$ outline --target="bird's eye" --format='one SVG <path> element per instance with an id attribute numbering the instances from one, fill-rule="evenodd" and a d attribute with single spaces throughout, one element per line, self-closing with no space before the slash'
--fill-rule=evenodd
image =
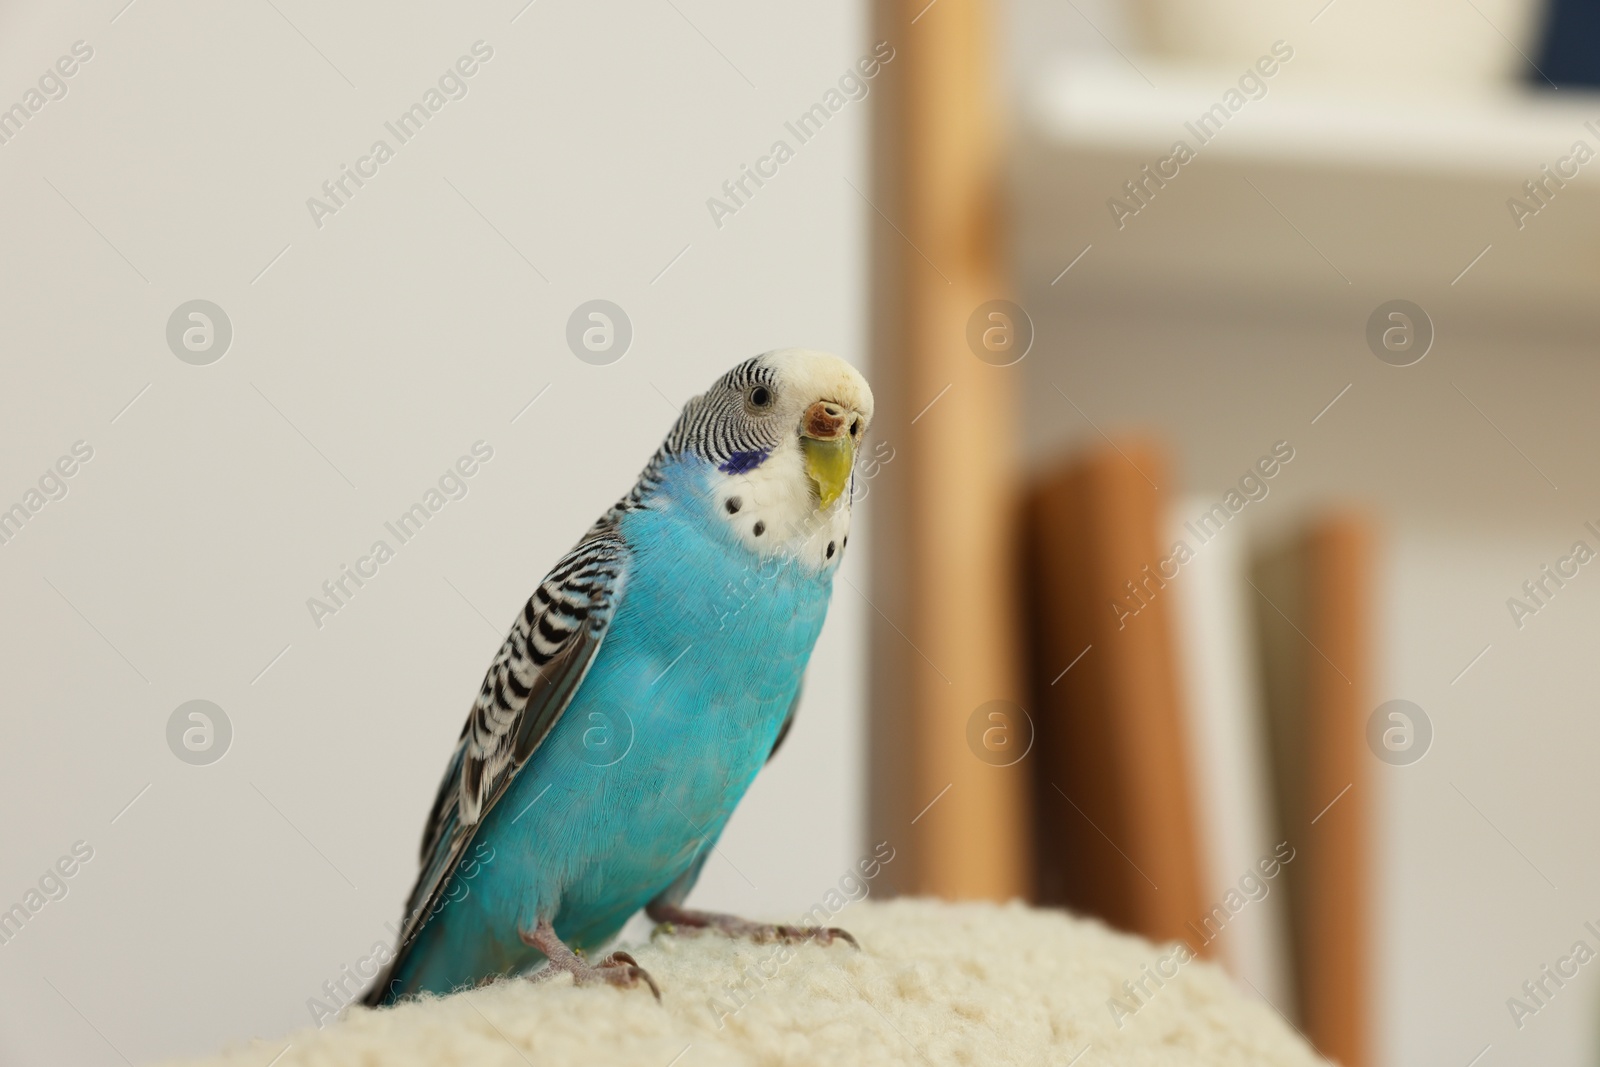
<path id="1" fill-rule="evenodd" d="M 853 437 L 859 434 L 861 426 L 860 420 L 858 419 L 851 422 L 850 433 Z"/>
<path id="2" fill-rule="evenodd" d="M 749 395 L 750 401 L 753 406 L 760 408 L 764 408 L 770 405 L 772 401 L 772 395 L 770 391 L 767 387 L 759 385 L 752 389 Z"/>

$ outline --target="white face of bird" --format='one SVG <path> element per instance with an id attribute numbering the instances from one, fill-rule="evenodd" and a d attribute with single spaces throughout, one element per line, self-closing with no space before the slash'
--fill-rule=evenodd
<path id="1" fill-rule="evenodd" d="M 722 439 L 712 490 L 717 514 L 750 550 L 762 556 L 788 555 L 809 569 L 831 568 L 840 560 L 850 525 L 851 483 L 857 451 L 867 434 L 873 412 L 872 392 L 859 372 L 839 358 L 821 352 L 793 349 L 770 352 L 735 369 L 705 396 L 711 440 Z"/>

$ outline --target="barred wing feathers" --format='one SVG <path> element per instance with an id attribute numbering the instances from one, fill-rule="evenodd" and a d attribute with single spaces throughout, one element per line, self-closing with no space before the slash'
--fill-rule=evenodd
<path id="1" fill-rule="evenodd" d="M 567 708 L 592 664 L 623 593 L 630 555 L 610 514 L 555 566 L 528 600 L 488 670 L 446 770 L 425 829 L 421 851 L 421 873 L 409 899 L 396 964 L 441 898 L 479 825 Z M 381 999 L 388 984 L 388 973 L 376 983 L 368 998 Z"/>

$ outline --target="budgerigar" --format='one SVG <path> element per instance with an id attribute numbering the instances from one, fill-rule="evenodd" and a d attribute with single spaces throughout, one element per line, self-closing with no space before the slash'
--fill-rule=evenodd
<path id="1" fill-rule="evenodd" d="M 850 527 L 854 458 L 874 413 L 869 385 L 847 362 L 823 353 L 790 348 L 743 361 L 688 404 L 633 488 L 560 560 L 530 597 L 488 670 L 438 791 L 424 834 L 419 879 L 410 897 L 395 958 L 366 995 L 373 1006 L 421 992 L 442 993 L 504 975 L 567 972 L 580 982 L 654 983 L 625 952 L 591 964 L 575 952 L 603 946 L 643 907 L 655 922 L 762 937 L 811 938 L 828 944 L 842 930 L 767 926 L 682 906 L 735 806 L 790 728 L 806 665 L 821 628 Z"/>

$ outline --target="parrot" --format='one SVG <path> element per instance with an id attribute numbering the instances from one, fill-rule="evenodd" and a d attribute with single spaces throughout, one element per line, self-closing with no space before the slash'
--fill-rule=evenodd
<path id="1" fill-rule="evenodd" d="M 839 928 L 765 924 L 683 906 L 738 802 L 788 734 L 849 535 L 857 455 L 873 417 L 873 394 L 860 372 L 835 355 L 799 348 L 770 351 L 740 363 L 686 405 L 632 488 L 606 511 L 533 590 L 489 667 L 445 770 L 423 832 L 419 875 L 407 902 L 397 946 L 361 1002 L 379 1008 L 419 994 L 444 994 L 514 975 L 540 980 L 565 972 L 579 984 L 660 987 L 626 951 L 588 962 L 642 908 L 661 931 L 826 944 L 856 940 Z"/>

